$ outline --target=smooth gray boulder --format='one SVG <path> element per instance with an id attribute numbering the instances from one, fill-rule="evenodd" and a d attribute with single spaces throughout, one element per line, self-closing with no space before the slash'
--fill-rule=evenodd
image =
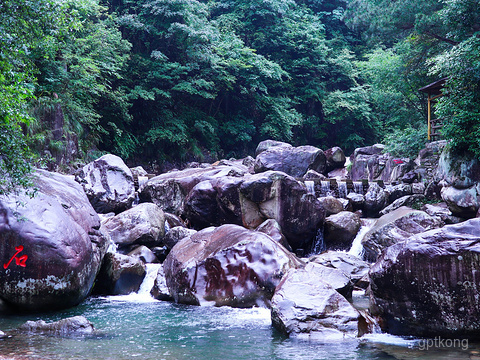
<path id="1" fill-rule="evenodd" d="M 406 207 L 402 207 L 381 217 L 372 228 L 367 233 L 362 240 L 362 244 L 364 248 L 365 259 L 374 263 L 382 250 L 398 242 L 408 239 L 410 236 L 443 226 L 444 225 L 440 218 L 431 216 L 424 212 Z"/>
<path id="2" fill-rule="evenodd" d="M 320 264 L 324 266 L 334 268 L 340 270 L 344 273 L 348 275 L 354 282 L 361 280 L 364 276 L 368 274 L 370 268 L 370 264 L 355 256 L 347 253 L 343 251 L 328 251 L 326 252 L 309 258 L 309 261 L 315 263 Z"/>
<path id="3" fill-rule="evenodd" d="M 361 226 L 360 215 L 347 211 L 343 211 L 339 213 L 331 215 L 325 218 L 324 229 L 324 238 L 327 249 L 342 250 L 350 249 L 351 245 L 357 234 Z"/>
<path id="4" fill-rule="evenodd" d="M 151 294 L 155 299 L 163 301 L 174 301 L 174 299 L 170 294 L 166 281 L 163 265 L 161 265 L 158 269 L 156 278 L 155 279 L 154 284 L 151 290 Z"/>
<path id="5" fill-rule="evenodd" d="M 331 286 L 323 281 L 323 273 L 314 266 L 308 269 L 290 269 L 278 286 L 272 299 L 271 309 L 272 325 L 290 337 L 300 339 L 327 342 L 354 338 L 360 335 L 359 328 L 360 313 L 341 295 Z"/>
<path id="6" fill-rule="evenodd" d="M 95 330 L 93 324 L 83 316 L 76 316 L 64 319 L 55 322 L 47 323 L 43 320 L 33 321 L 28 321 L 16 329 L 15 333 L 21 332 L 19 333 L 37 334 L 57 336 L 66 337 L 88 335 L 94 334 Z"/>
<path id="7" fill-rule="evenodd" d="M 338 199 L 332 196 L 326 196 L 324 197 L 318 198 L 318 202 L 319 202 L 321 207 L 324 211 L 325 212 L 325 216 L 330 216 L 334 214 L 337 214 L 345 210 L 344 209 L 342 202 Z"/>
<path id="8" fill-rule="evenodd" d="M 106 295 L 126 295 L 138 291 L 146 275 L 146 268 L 144 262 L 139 259 L 118 253 L 109 253 L 106 254 L 100 271 L 97 278 L 94 290 L 95 294 Z"/>
<path id="9" fill-rule="evenodd" d="M 131 207 L 135 198 L 135 189 L 133 177 L 131 170 L 127 167 L 121 158 L 115 155 L 107 154 L 88 164 L 78 170 L 75 176 L 75 180 L 82 185 L 84 190 L 96 212 L 101 213 L 107 213 L 112 212 L 119 213 Z"/>
<path id="10" fill-rule="evenodd" d="M 443 200 L 448 206 L 453 215 L 456 216 L 466 218 L 471 218 L 476 216 L 476 214 L 480 207 L 479 195 L 480 185 L 476 186 L 473 186 L 469 188 L 463 189 L 456 188 L 452 186 L 443 187 L 441 191 L 441 196 Z"/>
<path id="11" fill-rule="evenodd" d="M 277 147 L 277 146 L 281 147 L 285 147 L 292 148 L 292 145 L 287 143 L 274 140 L 266 140 L 262 141 L 258 144 L 255 152 L 255 156 L 257 156 L 264 151 L 272 147 Z"/>
<path id="12" fill-rule="evenodd" d="M 283 172 L 291 176 L 299 178 L 304 176 L 308 170 L 312 169 L 320 173 L 324 173 L 326 169 L 326 158 L 324 153 L 322 150 L 312 146 L 305 146 L 296 147 L 280 146 L 272 146 L 258 154 L 256 158 L 254 169 L 256 173 L 264 172 L 270 170 Z"/>
<path id="13" fill-rule="evenodd" d="M 308 262 L 305 267 L 305 271 L 312 272 L 321 277 L 323 281 L 331 286 L 338 292 L 347 299 L 352 299 L 352 292 L 354 287 L 354 283 L 349 275 L 343 271 L 337 268 L 320 264 L 317 262 Z"/>
<path id="14" fill-rule="evenodd" d="M 107 219 L 102 223 L 112 239 L 119 247 L 126 247 L 135 244 L 142 244 L 152 247 L 160 244 L 165 234 L 165 216 L 162 210 L 156 205 L 152 203 L 142 203 L 115 216 Z"/>

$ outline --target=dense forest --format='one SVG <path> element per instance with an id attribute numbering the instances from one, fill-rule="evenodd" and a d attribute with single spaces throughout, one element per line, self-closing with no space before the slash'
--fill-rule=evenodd
<path id="1" fill-rule="evenodd" d="M 438 79 L 447 78 L 444 93 L 436 108 L 438 116 L 448 119 L 442 133 L 454 150 L 480 156 L 480 0 L 97 0 L 1 0 L 0 8 L 0 192 L 8 192 L 27 181 L 25 175 L 34 166 L 58 165 L 73 168 L 76 162 L 88 161 L 107 151 L 116 154 L 131 163 L 155 163 L 240 157 L 251 154 L 259 141 L 269 138 L 298 144 L 309 144 L 325 149 L 335 145 L 342 147 L 347 154 L 357 147 L 382 142 L 387 143 L 389 151 L 400 156 L 413 154 L 426 143 L 426 96 L 417 90 Z"/>

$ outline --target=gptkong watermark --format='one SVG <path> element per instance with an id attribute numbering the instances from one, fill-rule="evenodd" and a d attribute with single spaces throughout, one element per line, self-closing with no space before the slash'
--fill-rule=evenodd
<path id="1" fill-rule="evenodd" d="M 468 339 L 449 339 L 451 338 L 446 339 L 439 336 L 432 339 L 421 339 L 418 344 L 419 350 L 440 349 L 457 349 L 465 351 L 469 349 L 469 344 Z"/>

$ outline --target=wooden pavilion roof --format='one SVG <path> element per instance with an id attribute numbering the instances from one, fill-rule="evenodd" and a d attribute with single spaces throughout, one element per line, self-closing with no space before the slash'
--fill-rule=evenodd
<path id="1" fill-rule="evenodd" d="M 427 93 L 433 95 L 437 95 L 441 94 L 441 91 L 444 86 L 446 81 L 449 78 L 445 77 L 421 88 L 418 91 Z"/>

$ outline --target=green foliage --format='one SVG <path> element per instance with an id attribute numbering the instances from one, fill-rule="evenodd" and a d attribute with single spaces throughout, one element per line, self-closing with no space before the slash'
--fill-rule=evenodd
<path id="1" fill-rule="evenodd" d="M 440 203 L 443 201 L 441 198 L 435 198 L 431 199 L 423 198 L 424 199 L 419 199 L 409 206 L 413 209 L 418 210 L 422 210 L 426 204 L 432 205 Z"/>
<path id="2" fill-rule="evenodd" d="M 350 25 L 365 32 L 365 37 L 372 43 L 383 44 L 388 47 L 377 49 L 367 55 L 367 61 L 359 63 L 364 79 L 370 84 L 372 91 L 371 101 L 374 114 L 382 117 L 387 127 L 387 139 L 391 151 L 399 151 L 398 140 L 408 153 L 414 154 L 415 149 L 422 144 L 417 139 L 416 132 L 423 130 L 426 117 L 425 98 L 419 98 L 417 89 L 441 78 L 448 78 L 444 91 L 446 96 L 440 99 L 436 108 L 436 116 L 444 119 L 443 137 L 449 140 L 454 151 L 480 156 L 480 124 L 479 120 L 480 110 L 480 59 L 479 55 L 480 5 L 479 0 L 451 0 L 403 1 L 355 0 L 351 2 L 347 17 Z"/>
<path id="3" fill-rule="evenodd" d="M 15 1 L 5 0 L 0 5 L 0 194 L 8 194 L 30 186 L 31 182 L 30 176 L 32 155 L 29 150 L 26 140 L 21 128 L 27 126 L 31 121 L 28 103 L 33 99 L 35 80 L 33 74 L 34 68 L 29 56 L 30 49 L 37 43 L 37 37 L 43 33 L 40 24 L 48 23 L 50 18 L 52 9 L 50 1 Z"/>
<path id="4" fill-rule="evenodd" d="M 267 138 L 322 147 L 341 146 L 346 152 L 385 139 L 393 154 L 414 156 L 425 140 L 426 101 L 419 88 L 441 77 L 447 77 L 446 96 L 439 101 L 437 113 L 449 120 L 443 132 L 457 150 L 480 154 L 479 101 L 479 36 L 480 8 L 478 0 L 428 0 L 424 1 L 348 0 L 208 0 L 4 0 L 0 6 L 0 121 L 3 151 L 0 167 L 8 180 L 16 170 L 25 175 L 28 171 L 28 147 L 43 155 L 48 150 L 55 155 L 66 151 L 69 139 L 77 138 L 84 157 L 111 151 L 126 159 L 157 160 L 190 160 L 207 156 L 243 156 L 252 152 L 258 142 Z M 58 136 L 56 126 L 64 127 Z"/>
<path id="5" fill-rule="evenodd" d="M 449 75 L 447 82 L 445 92 L 446 96 L 441 98 L 437 107 L 437 112 L 440 117 L 445 119 L 445 125 L 442 130 L 445 137 L 451 140 L 451 145 L 453 150 L 460 153 L 467 152 L 477 157 L 480 156 L 480 46 L 480 40 L 477 36 L 472 36 L 444 54 L 439 56 L 434 59 L 435 64 L 433 71 L 441 75 Z"/>
<path id="6" fill-rule="evenodd" d="M 421 124 L 418 129 L 410 126 L 402 129 L 397 128 L 393 131 L 387 134 L 384 139 L 384 143 L 386 144 L 386 151 L 392 155 L 398 157 L 403 157 L 416 158 L 420 150 L 424 148 L 427 141 L 425 134 L 427 133 L 426 124 Z"/>
<path id="7" fill-rule="evenodd" d="M 63 12 L 63 21 L 59 30 L 54 36 L 49 37 L 48 45 L 42 47 L 38 46 L 34 50 L 35 61 L 39 71 L 37 92 L 43 95 L 43 103 L 37 103 L 39 107 L 50 106 L 56 103 L 61 104 L 66 123 L 65 130 L 74 132 L 81 128 L 80 139 L 85 149 L 97 143 L 100 135 L 106 131 L 105 126 L 112 120 L 111 113 L 116 113 L 115 121 L 129 121 L 127 100 L 122 90 L 116 89 L 114 83 L 122 77 L 120 73 L 127 58 L 130 47 L 129 43 L 122 39 L 121 33 L 117 30 L 112 18 L 105 14 L 105 9 L 98 4 L 98 0 L 91 0 L 77 1 L 69 0 L 61 3 L 60 11 Z"/>

